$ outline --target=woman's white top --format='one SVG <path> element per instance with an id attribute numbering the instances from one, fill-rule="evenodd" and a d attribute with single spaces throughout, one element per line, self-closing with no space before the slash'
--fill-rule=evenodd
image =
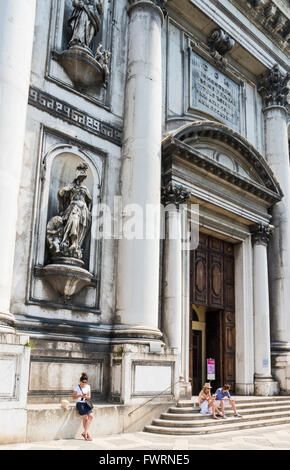
<path id="1" fill-rule="evenodd" d="M 77 395 L 84 394 L 89 395 L 91 389 L 89 385 L 87 383 L 85 387 L 80 387 L 80 385 L 77 385 L 74 389 Z M 81 402 L 85 400 L 85 398 L 79 397 L 77 400 L 77 402 Z"/>

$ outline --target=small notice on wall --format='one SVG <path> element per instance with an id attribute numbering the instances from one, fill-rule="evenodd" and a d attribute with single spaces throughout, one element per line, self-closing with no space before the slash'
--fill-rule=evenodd
<path id="1" fill-rule="evenodd" d="M 210 359 L 212 358 L 208 359 L 207 360 L 207 379 L 210 380 L 215 380 L 215 359 Z"/>

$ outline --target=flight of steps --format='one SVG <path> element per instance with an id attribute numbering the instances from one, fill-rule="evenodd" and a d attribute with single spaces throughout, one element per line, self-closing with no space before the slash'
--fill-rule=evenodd
<path id="1" fill-rule="evenodd" d="M 154 433 L 172 435 L 188 435 L 213 433 L 274 425 L 290 423 L 290 396 L 280 396 L 278 397 L 235 397 L 235 400 L 238 412 L 242 415 L 242 418 L 236 418 L 231 408 L 226 408 L 225 413 L 228 418 L 215 420 L 209 415 L 201 415 L 198 406 L 194 409 L 194 404 L 197 400 L 180 401 L 173 407 L 169 408 L 168 413 L 162 413 L 159 419 L 153 420 L 152 424 L 144 428 L 144 431 Z"/>

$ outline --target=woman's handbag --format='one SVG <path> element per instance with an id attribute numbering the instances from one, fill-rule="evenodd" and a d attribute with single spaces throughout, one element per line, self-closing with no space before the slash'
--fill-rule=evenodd
<path id="1" fill-rule="evenodd" d="M 91 410 L 93 409 L 93 404 L 91 400 L 90 399 L 86 399 L 83 401 L 82 399 L 82 403 L 85 403 L 87 407 Z M 83 395 L 83 393 L 82 389 L 79 384 L 79 387 Z"/>

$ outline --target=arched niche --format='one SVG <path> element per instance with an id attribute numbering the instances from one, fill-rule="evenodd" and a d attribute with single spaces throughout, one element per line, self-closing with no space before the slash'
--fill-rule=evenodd
<path id="1" fill-rule="evenodd" d="M 85 162 L 88 166 L 87 177 L 84 183 L 87 187 L 92 198 L 92 221 L 85 239 L 83 247 L 83 254 L 84 268 L 96 276 L 98 268 L 97 268 L 99 249 L 98 238 L 94 235 L 98 233 L 98 228 L 96 214 L 98 203 L 100 196 L 102 168 L 102 160 L 91 155 L 89 151 L 84 151 L 76 146 L 59 144 L 50 149 L 42 160 L 42 172 L 41 195 L 39 211 L 39 221 L 36 263 L 39 267 L 48 264 L 49 257 L 46 240 L 46 233 L 47 223 L 53 216 L 58 215 L 58 191 L 73 181 L 78 164 Z"/>

